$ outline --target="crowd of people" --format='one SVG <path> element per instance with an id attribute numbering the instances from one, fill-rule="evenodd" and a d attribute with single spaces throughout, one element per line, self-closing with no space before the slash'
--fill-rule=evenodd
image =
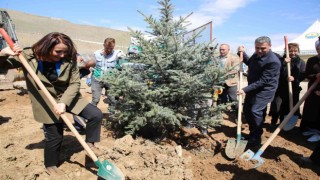
<path id="1" fill-rule="evenodd" d="M 263 126 L 266 117 L 267 105 L 271 103 L 269 115 L 272 117 L 270 126 L 274 129 L 277 125 L 278 120 L 283 121 L 285 115 L 289 114 L 290 109 L 289 102 L 289 81 L 292 85 L 293 106 L 299 101 L 301 88 L 300 83 L 305 79 L 309 80 L 308 89 L 318 77 L 320 79 L 320 37 L 315 43 L 315 48 L 318 54 L 308 59 L 306 65 L 299 55 L 300 49 L 298 43 L 288 43 L 288 58 L 285 52 L 282 58 L 279 54 L 272 52 L 271 47 L 271 42 L 270 37 L 262 36 L 255 39 L 255 52 L 250 58 L 245 52 L 244 46 L 239 46 L 238 51 L 238 56 L 242 51 L 244 54 L 243 62 L 248 66 L 247 79 L 249 85 L 235 92 L 234 90 L 237 89 L 236 83 L 232 88 L 229 84 L 225 83 L 224 88 L 225 93 L 220 95 L 220 103 L 234 102 L 237 94 L 245 95 L 243 110 L 245 118 L 249 125 L 250 134 L 244 138 L 249 141 L 247 146 L 252 147 L 261 145 L 261 137 L 263 133 Z M 302 134 L 308 132 L 320 132 L 320 95 L 320 83 L 315 90 L 306 98 L 302 115 L 300 114 L 300 108 L 293 114 L 301 118 L 300 129 Z M 213 59 L 224 68 L 230 69 L 232 62 L 234 67 L 240 60 L 233 57 L 228 53 L 230 49 L 228 44 L 221 44 L 219 49 L 220 55 Z M 301 158 L 307 161 L 312 161 L 320 165 L 320 143 L 309 158 Z M 290 67 L 291 74 L 288 76 L 288 68 Z M 289 66 L 286 65 L 290 62 Z"/>
<path id="2" fill-rule="evenodd" d="M 38 87 L 33 79 L 29 76 L 27 70 L 23 69 L 32 106 L 35 120 L 43 124 L 43 130 L 45 135 L 44 164 L 50 174 L 59 174 L 59 155 L 63 138 L 63 124 L 59 116 L 67 111 L 78 117 L 86 119 L 86 126 L 85 131 L 87 144 L 98 154 L 102 153 L 94 144 L 100 141 L 101 124 L 103 116 L 101 111 L 97 106 L 100 100 L 102 89 L 106 89 L 106 94 L 111 85 L 100 78 L 116 66 L 120 51 L 115 50 L 115 38 L 105 38 L 103 48 L 95 52 L 92 59 L 86 60 L 78 54 L 73 42 L 70 37 L 62 33 L 53 32 L 46 35 L 31 47 L 22 49 L 16 45 L 12 50 L 8 47 L 0 50 L 1 67 L 6 69 L 23 67 L 17 55 L 21 53 L 26 59 L 28 63 L 56 101 L 57 107 L 51 107 L 43 93 Z M 308 59 L 306 65 L 299 55 L 299 45 L 293 42 L 288 45 L 289 58 L 279 56 L 271 50 L 271 39 L 265 35 L 255 39 L 255 53 L 250 57 L 246 54 L 244 46 L 239 46 L 238 53 L 243 52 L 243 61 L 248 67 L 247 77 L 248 85 L 241 89 L 237 89 L 238 77 L 238 67 L 241 60 L 238 56 L 231 55 L 229 44 L 221 44 L 219 48 L 220 55 L 212 59 L 222 68 L 230 69 L 234 68 L 229 74 L 229 78 L 225 81 L 223 94 L 219 95 L 220 103 L 232 103 L 232 111 L 237 112 L 237 95 L 245 95 L 243 108 L 244 116 L 249 125 L 248 146 L 257 146 L 261 144 L 261 137 L 263 133 L 263 124 L 265 120 L 267 104 L 271 102 L 272 125 L 276 125 L 278 120 L 282 121 L 285 115 L 289 113 L 288 81 L 292 83 L 294 105 L 298 102 L 301 89 L 300 82 L 305 79 L 309 80 L 308 88 L 312 85 L 315 80 L 320 78 L 320 39 L 316 41 L 315 46 L 318 54 Z M 313 129 L 320 130 L 320 83 L 314 92 L 305 100 L 302 116 L 299 109 L 294 115 L 302 117 L 300 127 L 302 132 L 309 131 Z M 84 76 L 92 91 L 92 103 L 87 102 L 80 93 L 80 80 Z M 309 160 L 320 164 L 320 143 Z M 290 69 L 292 74 L 288 76 L 287 62 L 291 63 Z"/>

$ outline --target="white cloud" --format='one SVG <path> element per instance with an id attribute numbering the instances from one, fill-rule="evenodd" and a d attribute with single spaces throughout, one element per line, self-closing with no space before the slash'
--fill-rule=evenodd
<path id="1" fill-rule="evenodd" d="M 251 0 L 220 0 L 210 1 L 206 0 L 200 7 L 199 11 L 204 12 L 208 12 L 206 13 L 213 14 L 219 16 L 228 16 L 234 12 L 238 9 L 247 5 Z"/>
<path id="2" fill-rule="evenodd" d="M 192 24 L 187 28 L 189 29 L 193 29 L 211 21 L 215 24 L 213 25 L 218 26 L 222 24 L 235 12 L 239 9 L 245 6 L 249 3 L 254 1 L 256 0 L 207 0 L 203 0 L 201 4 L 199 6 L 189 18 L 187 20 Z M 188 14 L 183 14 L 185 15 L 180 15 L 184 17 Z"/>

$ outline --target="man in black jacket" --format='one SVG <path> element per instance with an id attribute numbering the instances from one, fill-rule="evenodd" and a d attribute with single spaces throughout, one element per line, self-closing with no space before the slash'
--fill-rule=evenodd
<path id="1" fill-rule="evenodd" d="M 271 50 L 271 41 L 269 37 L 265 36 L 261 36 L 255 40 L 255 52 L 250 58 L 244 53 L 243 61 L 248 67 L 248 84 L 249 85 L 238 91 L 238 94 L 246 95 L 245 97 L 243 111 L 246 119 L 249 125 L 250 133 L 248 139 L 248 146 L 255 146 L 261 144 L 261 136 L 263 132 L 262 126 L 264 121 L 264 110 L 269 102 L 271 102 L 273 98 L 278 85 L 281 64 L 279 59 Z M 240 46 L 238 49 L 239 52 L 244 52 L 244 47 Z"/>

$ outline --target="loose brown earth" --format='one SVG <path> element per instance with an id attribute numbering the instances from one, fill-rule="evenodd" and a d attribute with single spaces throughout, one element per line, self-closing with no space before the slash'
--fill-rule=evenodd
<path id="1" fill-rule="evenodd" d="M 173 139 L 167 139 L 158 144 L 142 138 L 133 139 L 130 135 L 116 140 L 112 135 L 112 131 L 104 128 L 101 135 L 102 141 L 97 145 L 106 153 L 98 158 L 102 160 L 108 160 L 115 163 L 123 172 L 127 179 L 135 180 L 146 179 L 164 179 L 173 180 L 184 179 L 188 180 L 215 179 L 319 179 L 320 168 L 300 161 L 300 156 L 309 156 L 316 144 L 308 142 L 300 133 L 297 127 L 293 130 L 288 132 L 281 132 L 263 154 L 262 157 L 265 161 L 263 165 L 256 169 L 252 167 L 252 163 L 241 159 L 229 160 L 224 153 L 226 141 L 234 137 L 236 133 L 236 126 L 232 117 L 224 116 L 224 125 L 209 131 L 209 135 L 203 135 L 196 129 L 184 129 L 183 133 Z M 27 94 L 19 95 L 18 90 L 0 91 L 0 165 L 0 179 L 57 179 L 49 176 L 45 171 L 43 164 L 44 135 L 40 124 L 34 121 L 29 99 Z M 79 179 L 84 180 L 97 179 L 97 170 L 83 151 L 83 149 L 71 132 L 66 130 L 62 147 L 61 159 L 62 163 L 59 168 L 65 173 L 64 177 L 58 179 Z M 264 130 L 263 143 L 271 135 L 269 125 L 270 119 L 268 115 Z M 100 102 L 99 106 L 105 114 L 107 109 L 105 104 Z M 86 89 L 82 89 L 83 95 L 90 100 L 91 94 L 87 93 Z M 243 124 L 243 132 L 248 134 L 248 124 Z M 258 149 L 252 149 L 255 153 Z"/>

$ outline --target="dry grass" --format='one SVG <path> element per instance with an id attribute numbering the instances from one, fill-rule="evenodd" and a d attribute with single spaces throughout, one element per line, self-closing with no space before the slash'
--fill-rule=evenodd
<path id="1" fill-rule="evenodd" d="M 92 26 L 75 24 L 62 19 L 58 19 L 33 15 L 17 11 L 2 9 L 7 11 L 13 21 L 18 39 L 19 43 L 22 47 L 26 47 L 31 45 L 45 35 L 51 32 L 61 32 L 66 34 L 71 37 L 76 45 L 79 52 L 82 53 L 91 53 L 97 50 L 102 48 L 102 43 L 106 37 L 112 37 L 116 39 L 116 49 L 121 49 L 125 51 L 130 43 L 130 34 L 125 31 L 116 30 L 108 28 Z"/>

